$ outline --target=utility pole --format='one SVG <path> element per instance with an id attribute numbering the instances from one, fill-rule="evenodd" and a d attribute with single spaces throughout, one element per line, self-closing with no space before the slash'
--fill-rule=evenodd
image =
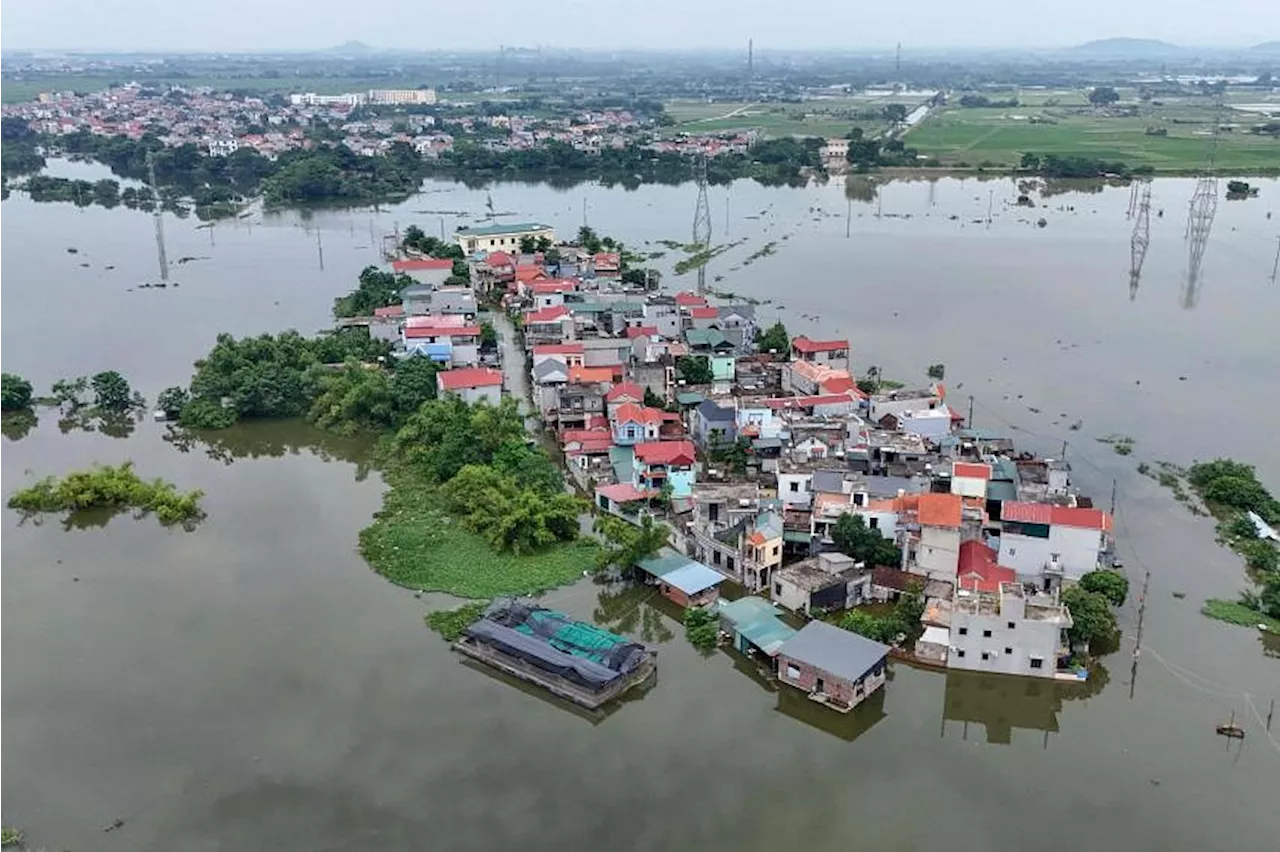
<path id="1" fill-rule="evenodd" d="M 586 227 L 588 226 L 587 199 L 584 195 L 582 202 L 583 220 L 583 226 Z"/>
<path id="2" fill-rule="evenodd" d="M 1068 443 L 1065 439 L 1062 443 L 1061 456 L 1061 460 L 1065 462 L 1067 455 Z"/>
<path id="3" fill-rule="evenodd" d="M 972 429 L 973 424 L 974 399 L 973 395 L 969 395 L 968 418 L 966 422 L 966 427 Z"/>
<path id="4" fill-rule="evenodd" d="M 1280 270 L 1280 235 L 1277 238 L 1277 251 L 1275 259 L 1273 263 L 1273 270 L 1270 279 L 1273 284 L 1277 279 L 1277 271 Z"/>
<path id="5" fill-rule="evenodd" d="M 851 220 L 852 200 L 850 197 L 847 201 L 846 233 L 846 238 L 851 237 Z"/>
<path id="6" fill-rule="evenodd" d="M 1113 478 L 1110 501 L 1110 514 L 1114 517 L 1116 511 L 1117 499 L 1117 480 Z"/>
<path id="7" fill-rule="evenodd" d="M 1270 703 L 1270 707 L 1266 722 L 1266 731 L 1270 733 L 1275 707 L 1275 699 L 1273 698 Z"/>
<path id="8" fill-rule="evenodd" d="M 702 251 L 709 249 L 712 235 L 712 227 L 707 190 L 707 164 L 705 155 L 701 155 L 697 160 L 695 176 L 698 188 L 698 193 L 692 230 L 693 243 L 700 246 Z M 698 293 L 705 292 L 705 275 L 706 265 L 705 260 L 698 268 Z"/>
<path id="9" fill-rule="evenodd" d="M 1140 654 L 1147 598 L 1151 573 L 1148 569 L 1145 573 L 1143 586 L 1139 601 L 1139 609 L 1135 640 L 1135 647 L 1133 653 L 1133 659 L 1131 671 L 1130 692 L 1130 699 L 1133 699 L 1135 690 L 1138 661 Z"/>
<path id="10" fill-rule="evenodd" d="M 989 201 L 987 219 L 988 228 L 992 222 L 993 207 L 994 189 L 989 189 Z"/>
<path id="11" fill-rule="evenodd" d="M 316 237 L 318 254 L 319 266 L 320 270 L 324 271 L 324 265 L 323 250 L 321 238 L 321 230 L 319 226 L 316 227 Z"/>
<path id="12" fill-rule="evenodd" d="M 149 151 L 146 157 L 150 187 L 155 199 L 154 226 L 157 245 L 160 274 L 162 282 L 167 282 L 169 275 L 169 269 L 164 234 L 162 204 L 155 174 L 153 156 Z"/>
<path id="13" fill-rule="evenodd" d="M 1137 217 L 1131 237 L 1131 260 L 1129 292 L 1131 302 L 1135 300 L 1139 285 L 1142 267 L 1149 243 L 1151 186 L 1151 181 L 1141 181 L 1142 185 L 1137 210 Z M 1134 188 L 1135 194 L 1139 192 L 1136 182 Z"/>

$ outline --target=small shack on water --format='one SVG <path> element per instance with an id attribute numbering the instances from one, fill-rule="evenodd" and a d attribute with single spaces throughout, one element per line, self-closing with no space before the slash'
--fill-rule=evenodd
<path id="1" fill-rule="evenodd" d="M 806 693 L 810 699 L 847 713 L 883 685 L 886 678 L 886 661 L 890 648 L 886 645 L 821 621 L 812 621 L 780 646 L 777 655 L 779 680 Z"/>
<path id="2" fill-rule="evenodd" d="M 652 557 L 640 560 L 637 565 L 658 588 L 661 594 L 683 608 L 712 605 L 719 597 L 718 586 L 725 579 L 723 575 L 703 564 L 670 550 L 665 550 Z"/>
<path id="3" fill-rule="evenodd" d="M 716 610 L 720 620 L 721 631 L 729 636 L 735 649 L 748 656 L 762 656 L 771 660 L 786 641 L 796 634 L 795 630 L 783 622 L 778 616 L 778 609 L 769 601 L 759 597 L 749 596 L 733 601 L 720 601 Z"/>
<path id="4" fill-rule="evenodd" d="M 656 653 L 636 642 L 542 606 L 529 599 L 503 598 L 492 603 L 480 618 L 465 629 L 463 637 L 453 645 L 455 650 L 506 673 L 538 685 L 559 696 L 589 709 L 595 709 L 649 678 L 656 670 Z"/>

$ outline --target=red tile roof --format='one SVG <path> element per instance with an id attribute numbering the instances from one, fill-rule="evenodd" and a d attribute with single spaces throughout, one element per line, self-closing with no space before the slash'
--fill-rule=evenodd
<path id="1" fill-rule="evenodd" d="M 848 375 L 836 376 L 820 382 L 821 389 L 828 394 L 833 394 L 848 393 L 856 390 L 856 382 Z"/>
<path id="2" fill-rule="evenodd" d="M 615 422 L 619 423 L 632 422 L 644 424 L 655 423 L 661 423 L 664 419 L 664 412 L 660 409 L 646 407 L 632 403 L 624 403 L 615 410 L 614 417 Z"/>
<path id="3" fill-rule="evenodd" d="M 698 306 L 702 306 L 707 304 L 706 298 L 693 292 L 685 291 L 676 294 L 674 297 L 676 304 L 683 307 Z"/>
<path id="4" fill-rule="evenodd" d="M 633 339 L 642 336 L 658 336 L 658 330 L 656 326 L 631 326 L 626 329 L 626 335 L 628 339 Z"/>
<path id="5" fill-rule="evenodd" d="M 513 266 L 514 262 L 511 256 L 504 252 L 500 251 L 488 253 L 485 259 L 485 263 L 491 267 Z"/>
<path id="6" fill-rule="evenodd" d="M 534 294 L 547 294 L 571 292 L 577 289 L 577 282 L 570 279 L 548 279 L 530 282 L 529 287 Z"/>
<path id="7" fill-rule="evenodd" d="M 398 317 L 404 315 L 404 309 L 403 305 L 392 305 L 374 309 L 373 314 L 377 317 Z"/>
<path id="8" fill-rule="evenodd" d="M 547 278 L 546 274 L 542 268 L 536 265 L 529 264 L 520 265 L 515 268 L 515 276 L 517 281 L 527 282 L 534 281 L 540 278 Z"/>
<path id="9" fill-rule="evenodd" d="M 952 476 L 989 480 L 991 476 L 991 469 L 989 465 L 985 464 L 958 462 L 953 463 Z"/>
<path id="10" fill-rule="evenodd" d="M 802 335 L 793 339 L 791 343 L 793 349 L 803 354 L 809 354 L 819 352 L 829 352 L 845 350 L 849 350 L 849 342 L 845 340 L 814 340 Z"/>
<path id="11" fill-rule="evenodd" d="M 596 494 L 604 496 L 613 502 L 620 503 L 632 502 L 649 498 L 654 492 L 650 491 L 639 489 L 629 483 L 617 483 L 597 487 Z"/>
<path id="12" fill-rule="evenodd" d="M 689 441 L 661 441 L 640 443 L 634 446 L 635 458 L 640 462 L 647 465 L 660 464 L 693 464 L 696 457 L 694 445 Z"/>
<path id="13" fill-rule="evenodd" d="M 774 410 L 804 408 L 808 408 L 820 405 L 829 405 L 851 403 L 862 397 L 861 392 L 855 389 L 848 392 L 811 396 L 801 396 L 772 398 L 763 400 L 764 404 Z"/>
<path id="14" fill-rule="evenodd" d="M 690 316 L 696 319 L 715 319 L 719 317 L 718 309 L 711 307 L 691 307 L 689 312 Z"/>
<path id="15" fill-rule="evenodd" d="M 638 384 L 631 382 L 623 382 L 614 386 L 606 395 L 606 402 L 616 402 L 620 400 L 628 399 L 634 402 L 642 402 L 644 397 L 644 389 Z"/>
<path id="16" fill-rule="evenodd" d="M 535 344 L 533 348 L 533 355 L 584 355 L 584 345 L 580 342 L 572 342 L 574 343 L 550 344 Z"/>
<path id="17" fill-rule="evenodd" d="M 957 576 L 957 585 L 961 588 L 987 592 L 998 592 L 1001 583 L 1013 583 L 1017 581 L 1017 575 L 1015 570 L 997 564 L 997 551 L 978 541 L 971 541 L 962 542 L 959 552 Z"/>
<path id="18" fill-rule="evenodd" d="M 444 371 L 436 375 L 441 389 L 446 391 L 487 387 L 500 387 L 502 383 L 502 374 L 500 370 L 488 368 L 478 368 L 474 367 Z"/>
<path id="19" fill-rule="evenodd" d="M 417 325 L 407 326 L 402 330 L 406 339 L 414 339 L 430 337 L 453 337 L 478 336 L 482 333 L 480 326 L 431 326 Z"/>
<path id="20" fill-rule="evenodd" d="M 597 269 L 601 268 L 614 269 L 619 268 L 620 262 L 620 253 L 611 253 L 603 252 L 595 254 L 594 259 L 594 263 Z"/>
<path id="21" fill-rule="evenodd" d="M 588 367 L 580 365 L 575 365 L 570 368 L 569 380 L 570 384 L 590 384 L 613 381 L 613 371 L 611 367 Z"/>
<path id="22" fill-rule="evenodd" d="M 526 325 L 532 323 L 546 323 L 560 321 L 567 317 L 571 317 L 571 311 L 562 305 L 558 305 L 535 311 L 524 314 L 524 322 Z"/>
<path id="23" fill-rule="evenodd" d="M 1053 525 L 1109 531 L 1112 527 L 1112 517 L 1102 510 L 1090 508 L 1072 508 L 1039 503 L 1021 502 L 1005 502 L 1001 508 L 1001 520 L 1046 525 Z"/>
<path id="24" fill-rule="evenodd" d="M 920 494 L 918 508 L 918 521 L 922 525 L 956 528 L 960 526 L 962 518 L 962 501 L 959 495 L 936 493 Z"/>
<path id="25" fill-rule="evenodd" d="M 392 266 L 394 273 L 405 273 L 413 271 L 430 270 L 452 270 L 453 261 L 448 259 L 423 258 L 425 259 L 410 259 L 393 261 Z"/>

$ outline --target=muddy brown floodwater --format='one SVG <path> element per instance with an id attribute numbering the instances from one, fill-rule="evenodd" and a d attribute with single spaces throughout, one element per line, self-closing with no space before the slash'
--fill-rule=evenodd
<path id="1" fill-rule="evenodd" d="M 711 286 L 759 299 L 762 321 L 781 315 L 792 333 L 847 335 L 859 370 L 876 363 L 888 377 L 922 381 L 926 365 L 944 362 L 952 401 L 963 411 L 974 393 L 976 425 L 1014 425 L 1024 446 L 1056 455 L 1065 439 L 1077 482 L 1105 505 L 1117 480 L 1119 549 L 1136 581 L 1151 570 L 1151 596 L 1136 684 L 1127 640 L 1085 688 L 896 667 L 884 693 L 846 718 L 762 685 L 743 662 L 721 651 L 705 658 L 685 643 L 674 613 L 644 591 L 580 584 L 548 594 L 550 603 L 658 644 L 658 684 L 601 721 L 586 719 L 536 694 L 464 665 L 421 622 L 424 602 L 374 576 L 354 549 L 383 489 L 363 445 L 288 423 L 245 425 L 208 442 L 174 440 L 163 425 L 143 421 L 128 438 L 62 431 L 47 410 L 34 430 L 3 439 L 3 490 L 94 461 L 134 460 L 143 474 L 206 490 L 207 521 L 191 534 L 124 517 L 34 524 L 3 511 L 3 794 L 5 823 L 23 827 L 34 846 L 76 850 L 620 849 L 950 849 L 1256 850 L 1276 847 L 1280 752 L 1251 714 L 1280 696 L 1280 649 L 1196 612 L 1204 597 L 1233 595 L 1243 582 L 1239 559 L 1214 544 L 1212 528 L 1135 470 L 1137 463 L 1228 455 L 1255 463 L 1268 486 L 1280 491 L 1280 442 L 1274 439 L 1280 286 L 1270 280 L 1280 183 L 1264 180 L 1258 199 L 1222 203 L 1189 300 L 1184 217 L 1191 181 L 1155 181 L 1150 246 L 1135 299 L 1129 300 L 1128 188 L 1035 196 L 1036 209 L 1016 208 L 1013 183 L 942 180 L 846 191 L 842 181 L 805 189 L 712 188 L 714 239 L 746 241 L 710 263 Z M 252 216 L 210 228 L 166 217 L 167 257 L 205 257 L 171 268 L 179 288 L 137 289 L 158 277 L 152 218 L 139 212 L 33 204 L 17 193 L 3 203 L 3 364 L 44 388 L 60 377 L 116 368 L 147 395 L 184 381 L 217 332 L 316 331 L 363 266 L 377 261 L 376 236 L 415 221 L 431 233 L 466 221 L 415 210 L 484 211 L 485 192 L 438 182 L 393 209 Z M 619 189 L 502 185 L 492 189 L 496 207 L 573 232 L 583 221 L 634 246 L 687 236 L 696 194 L 690 186 Z M 1250 735 L 1231 745 L 1212 732 L 1233 710 Z M 1132 436 L 1135 454 L 1123 458 L 1095 439 L 1113 433 Z M 673 277 L 667 253 L 665 286 L 692 286 L 694 276 Z M 741 264 L 770 240 L 776 252 Z M 1133 604 L 1120 617 L 1131 637 Z"/>

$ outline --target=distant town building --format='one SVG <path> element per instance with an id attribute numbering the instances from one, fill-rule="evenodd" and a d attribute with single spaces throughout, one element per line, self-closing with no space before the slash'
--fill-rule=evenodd
<path id="1" fill-rule="evenodd" d="M 554 231 L 551 226 L 538 223 L 514 223 L 505 225 L 467 226 L 458 228 L 455 234 L 455 238 L 462 249 L 469 254 L 479 251 L 489 252 L 496 251 L 518 251 L 521 240 L 527 238 L 537 239 L 544 238 L 554 243 L 556 239 Z"/>
<path id="2" fill-rule="evenodd" d="M 368 103 L 380 105 L 434 105 L 437 101 L 436 90 L 429 88 L 424 89 L 380 89 L 370 90 L 367 95 Z"/>

